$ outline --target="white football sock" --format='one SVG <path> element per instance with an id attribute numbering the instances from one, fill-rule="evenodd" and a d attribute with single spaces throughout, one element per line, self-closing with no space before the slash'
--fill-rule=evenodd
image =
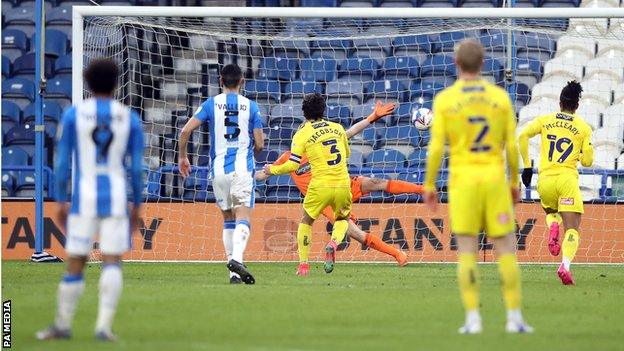
<path id="1" fill-rule="evenodd" d="M 478 310 L 468 310 L 470 311 L 466 311 L 466 323 L 467 325 L 475 323 L 481 323 L 481 318 L 480 314 Z"/>
<path id="2" fill-rule="evenodd" d="M 249 222 L 245 220 L 241 220 L 236 222 L 236 226 L 234 230 L 233 237 L 233 244 L 232 259 L 240 263 L 243 263 L 243 256 L 250 234 L 250 226 Z"/>
<path id="3" fill-rule="evenodd" d="M 224 221 L 224 228 L 222 233 L 223 241 L 224 246 L 227 260 L 228 261 L 232 259 L 233 245 L 233 238 L 234 230 L 236 225 L 235 221 Z M 233 272 L 229 272 L 230 277 L 237 276 L 239 275 Z"/>
<path id="4" fill-rule="evenodd" d="M 568 258 L 564 257 L 562 258 L 562 262 L 563 264 L 565 269 L 569 271 L 570 270 L 571 260 Z"/>
<path id="5" fill-rule="evenodd" d="M 123 280 L 121 266 L 118 264 L 104 264 L 102 268 L 99 284 L 99 305 L 98 314 L 95 331 L 111 331 L 113 319 L 119 298 L 121 294 Z"/>
<path id="6" fill-rule="evenodd" d="M 514 309 L 510 310 L 507 310 L 507 322 L 512 322 L 521 323 L 523 320 L 522 315 L 520 309 Z"/>
<path id="7" fill-rule="evenodd" d="M 85 289 L 85 282 L 82 273 L 74 275 L 65 274 L 61 282 L 59 283 L 57 300 L 58 306 L 55 322 L 55 326 L 60 329 L 70 329 L 77 304 Z"/>

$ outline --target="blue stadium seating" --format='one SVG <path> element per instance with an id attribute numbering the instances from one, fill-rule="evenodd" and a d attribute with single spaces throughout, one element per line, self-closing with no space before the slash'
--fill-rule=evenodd
<path id="1" fill-rule="evenodd" d="M 68 51 L 69 43 L 68 38 L 66 34 L 58 30 L 52 29 L 47 29 L 45 32 L 45 53 L 50 56 L 57 57 L 65 55 Z"/>
<path id="2" fill-rule="evenodd" d="M 29 165 L 29 155 L 25 150 L 18 146 L 8 146 L 2 148 L 2 164 L 8 166 L 25 166 Z"/>
<path id="3" fill-rule="evenodd" d="M 273 149 L 286 148 L 290 147 L 290 143 L 295 132 L 295 129 L 289 128 L 280 128 L 274 127 L 269 129 L 265 141 L 267 149 Z"/>
<path id="4" fill-rule="evenodd" d="M 300 1 L 302 7 L 337 7 L 339 1 L 337 0 L 301 0 L 301 3 Z"/>
<path id="5" fill-rule="evenodd" d="M 341 58 L 346 57 L 346 53 L 351 51 L 353 48 L 353 44 L 352 40 L 346 39 L 322 39 L 313 41 L 311 48 L 314 51 L 319 51 L 322 53 L 331 53 L 334 57 Z M 334 37 L 338 38 L 343 37 L 348 37 L 348 34 L 337 31 L 324 30 L 326 31 L 320 31 L 318 34 L 324 37 Z"/>
<path id="6" fill-rule="evenodd" d="M 261 60 L 258 73 L 258 78 L 273 80 L 279 79 L 288 81 L 296 78 L 298 67 L 298 60 L 292 58 L 282 57 L 268 57 Z"/>
<path id="7" fill-rule="evenodd" d="M 17 177 L 15 185 L 15 196 L 24 197 L 30 197 L 34 196 L 35 186 L 35 175 L 34 171 L 20 171 L 15 173 L 17 173 Z M 44 196 L 47 196 L 48 181 L 48 177 L 43 177 Z"/>
<path id="8" fill-rule="evenodd" d="M 420 136 L 417 130 L 409 126 L 391 126 L 383 129 L 379 131 L 380 141 L 387 145 L 410 145 L 415 147 L 420 144 Z"/>
<path id="9" fill-rule="evenodd" d="M 12 61 L 18 57 L 22 55 L 29 50 L 29 41 L 27 35 L 23 31 L 14 29 L 2 29 L 2 55 L 6 56 Z"/>
<path id="10" fill-rule="evenodd" d="M 287 103 L 282 103 L 284 104 L 279 104 L 274 106 L 271 110 L 271 114 L 269 122 L 272 124 L 274 119 L 294 119 L 299 121 L 299 123 L 303 122 L 304 120 L 300 106 Z"/>
<path id="11" fill-rule="evenodd" d="M 351 117 L 350 119 L 351 113 L 349 107 L 345 105 L 328 104 L 326 108 L 326 117 L 331 121 L 342 124 L 343 126 L 347 127 L 351 125 Z"/>
<path id="12" fill-rule="evenodd" d="M 13 65 L 13 77 L 34 77 L 35 72 L 37 57 L 35 53 L 28 53 L 16 59 Z M 47 78 L 50 78 L 52 75 L 54 60 L 48 57 L 45 57 L 44 62 L 44 73 Z"/>
<path id="13" fill-rule="evenodd" d="M 63 5 L 58 7 L 52 8 L 50 11 L 46 12 L 46 29 L 55 29 L 60 31 L 64 33 L 69 38 L 71 38 L 72 14 L 72 6 Z"/>
<path id="14" fill-rule="evenodd" d="M 337 80 L 327 83 L 326 89 L 326 93 L 328 96 L 328 101 L 333 102 L 337 102 L 339 103 L 345 101 L 345 102 L 349 99 L 353 99 L 361 103 L 363 99 L 363 85 L 362 81 L 358 79 L 354 80 L 350 80 L 349 78 L 342 78 Z M 339 101 L 333 101 L 335 97 Z"/>
<path id="15" fill-rule="evenodd" d="M 384 62 L 382 68 L 380 72 L 380 77 L 398 77 L 405 76 L 416 79 L 419 78 L 419 72 L 420 66 L 417 60 L 411 57 L 388 57 Z"/>
<path id="16" fill-rule="evenodd" d="M 34 101 L 35 93 L 35 87 L 33 81 L 22 78 L 14 78 L 12 79 L 4 80 L 2 83 L 2 98 L 8 98 L 16 102 L 20 106 L 22 107 Z"/>
<path id="17" fill-rule="evenodd" d="M 301 197 L 300 193 L 291 177 L 288 175 L 280 175 L 276 176 L 272 176 L 266 180 L 266 197 L 271 198 L 272 200 L 276 200 L 297 199 Z"/>
<path id="18" fill-rule="evenodd" d="M 305 58 L 300 61 L 301 79 L 305 81 L 311 81 L 328 82 L 334 80 L 337 74 L 337 62 L 335 59 L 327 57 L 319 57 L 315 58 Z"/>
<path id="19" fill-rule="evenodd" d="M 34 33 L 35 21 L 35 12 L 33 6 L 21 6 L 19 7 L 11 8 L 3 11 L 5 28 L 10 29 L 18 29 L 30 36 Z"/>
<path id="20" fill-rule="evenodd" d="M 54 78 L 48 81 L 47 85 L 46 96 L 49 99 L 61 101 L 66 104 L 65 105 L 71 103 L 72 93 L 72 83 L 71 78 L 62 77 L 60 78 Z"/>
<path id="21" fill-rule="evenodd" d="M 271 80 L 250 80 L 245 83 L 244 91 L 245 95 L 251 99 L 256 100 L 265 99 L 263 100 L 270 99 L 279 102 L 281 99 L 281 93 L 280 86 L 279 82 Z"/>
<path id="22" fill-rule="evenodd" d="M 348 159 L 348 163 L 350 167 L 356 167 L 361 168 L 364 164 L 364 155 L 359 150 L 355 149 L 351 149 L 350 151 L 350 155 Z"/>
<path id="23" fill-rule="evenodd" d="M 357 122 L 367 117 L 374 110 L 375 106 L 375 102 L 371 100 L 371 102 L 351 106 L 351 108 L 352 118 L 354 122 Z M 378 123 L 382 123 L 384 121 L 379 119 Z"/>
<path id="24" fill-rule="evenodd" d="M 485 31 L 479 39 L 479 40 L 485 49 L 486 55 L 491 57 L 495 59 L 504 60 L 506 56 L 507 38 L 508 34 L 507 31 L 500 30 L 496 29 L 490 29 Z"/>
<path id="25" fill-rule="evenodd" d="M 439 41 L 435 44 L 438 44 L 437 50 L 446 53 L 453 53 L 456 44 L 465 38 L 470 37 L 465 32 L 459 31 L 455 31 L 451 32 L 444 32 L 440 34 Z"/>
<path id="26" fill-rule="evenodd" d="M 43 113 L 44 121 L 48 121 L 59 122 L 62 112 L 62 108 L 57 102 L 53 101 L 43 101 Z M 35 103 L 26 106 L 23 113 L 23 118 L 24 122 L 34 121 L 35 117 Z"/>
<path id="27" fill-rule="evenodd" d="M 272 150 L 263 150 L 255 156 L 256 163 L 260 165 L 269 164 L 273 163 L 278 159 L 280 155 L 278 151 Z"/>
<path id="28" fill-rule="evenodd" d="M 188 190 L 189 189 L 200 191 L 210 190 L 209 189 L 208 173 L 206 169 L 194 169 L 184 181 L 184 188 Z M 211 183 L 210 188 L 211 190 Z"/>
<path id="29" fill-rule="evenodd" d="M 445 85 L 449 85 L 454 82 L 456 74 L 456 70 L 453 56 L 449 55 L 438 54 L 426 59 L 421 68 L 421 79 L 430 83 L 437 83 Z"/>
<path id="30" fill-rule="evenodd" d="M 9 130 L 6 134 L 4 140 L 4 144 L 7 146 L 15 145 L 19 145 L 30 155 L 34 154 L 35 134 L 34 129 L 29 125 L 17 125 Z"/>
<path id="31" fill-rule="evenodd" d="M 426 164 L 427 154 L 427 149 L 425 148 L 416 148 L 414 152 L 409 155 L 407 159 L 409 169 L 410 168 L 416 168 L 414 169 L 422 168 L 424 169 Z"/>
<path id="32" fill-rule="evenodd" d="M 514 63 L 514 69 L 516 76 L 528 76 L 533 77 L 535 81 L 541 80 L 542 74 L 542 67 L 540 61 L 532 58 L 517 58 Z"/>
<path id="33" fill-rule="evenodd" d="M 346 76 L 352 76 L 359 77 L 363 79 L 371 79 L 376 76 L 379 67 L 377 61 L 367 57 L 351 57 L 353 58 L 348 58 L 340 63 L 338 73 L 339 77 Z"/>
<path id="34" fill-rule="evenodd" d="M 515 33 L 514 38 L 517 50 L 519 56 L 524 57 L 534 58 L 544 62 L 552 58 L 556 49 L 556 40 L 547 34 L 532 32 L 534 33 Z"/>
<path id="35" fill-rule="evenodd" d="M 434 48 L 433 44 L 428 35 L 412 35 L 408 36 L 403 36 L 395 38 L 392 43 L 393 50 L 395 56 L 408 56 L 415 51 L 420 51 L 426 53 L 431 53 Z"/>
<path id="36" fill-rule="evenodd" d="M 3 79 L 7 79 L 11 77 L 12 74 L 11 69 L 11 62 L 9 58 L 3 55 L 2 56 L 2 75 Z"/>
<path id="37" fill-rule="evenodd" d="M 60 56 L 54 63 L 54 75 L 57 77 L 63 76 L 68 78 L 71 77 L 72 69 L 72 58 L 71 54 L 67 54 L 67 55 Z"/>
<path id="38" fill-rule="evenodd" d="M 529 103 L 530 97 L 531 95 L 529 87 L 525 84 L 521 83 L 515 83 L 515 87 L 516 95 L 515 100 L 521 102 L 525 105 Z"/>
<path id="39" fill-rule="evenodd" d="M 415 82 L 410 88 L 411 94 L 410 101 L 415 102 L 419 102 L 418 99 L 422 98 L 425 102 L 432 101 L 434 96 L 443 89 L 444 89 L 445 85 L 441 84 L 432 83 L 424 82 Z"/>
<path id="40" fill-rule="evenodd" d="M 313 35 L 320 31 L 322 31 L 323 27 L 323 18 L 310 18 L 306 19 L 294 18 L 288 18 L 285 23 L 287 32 L 300 33 L 304 33 L 308 34 Z"/>
<path id="41" fill-rule="evenodd" d="M 373 151 L 365 157 L 365 162 L 366 166 L 374 168 L 381 168 L 400 169 L 405 167 L 406 163 L 406 159 L 404 155 L 400 152 L 396 150 L 390 149 L 384 149 L 380 150 L 375 150 Z"/>
<path id="42" fill-rule="evenodd" d="M 3 170 L 2 173 L 2 195 L 3 197 L 8 196 L 14 196 L 15 184 L 15 178 L 13 172 L 11 172 Z"/>
<path id="43" fill-rule="evenodd" d="M 502 84 L 503 80 L 503 66 L 496 60 L 491 58 L 485 57 L 483 65 L 483 76 L 491 76 L 494 78 L 494 82 L 498 84 Z"/>
<path id="44" fill-rule="evenodd" d="M 390 80 L 386 79 L 386 80 L 373 81 L 368 83 L 364 88 L 365 96 L 365 100 L 368 99 L 398 100 L 403 101 L 408 90 L 397 80 Z"/>
<path id="45" fill-rule="evenodd" d="M 295 97 L 301 97 L 306 94 L 316 92 L 320 93 L 324 93 L 324 86 L 321 82 L 307 81 L 294 81 L 289 83 L 285 85 L 284 93 L 286 96 Z"/>
<path id="46" fill-rule="evenodd" d="M 280 40 L 276 39 L 271 41 L 271 45 L 274 51 L 276 56 L 281 56 L 285 54 L 286 57 L 293 57 L 293 58 L 301 56 L 304 57 L 308 57 L 310 54 L 310 42 L 303 40 Z"/>
<path id="47" fill-rule="evenodd" d="M 10 101 L 2 100 L 1 108 L 2 110 L 2 123 L 11 122 L 15 124 L 19 123 L 20 119 L 21 113 L 20 107 L 16 104 Z"/>

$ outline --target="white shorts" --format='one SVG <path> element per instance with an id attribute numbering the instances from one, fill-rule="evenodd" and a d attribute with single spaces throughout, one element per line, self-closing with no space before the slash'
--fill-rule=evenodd
<path id="1" fill-rule="evenodd" d="M 109 255 L 121 255 L 128 251 L 131 247 L 131 241 L 129 219 L 125 216 L 100 218 L 76 215 L 73 214 L 68 217 L 67 230 L 66 251 L 69 256 L 88 256 L 93 248 L 93 242 L 99 233 L 99 248 L 102 254 Z"/>
<path id="2" fill-rule="evenodd" d="M 217 205 L 222 210 L 230 210 L 237 207 L 242 206 L 253 208 L 254 204 L 254 178 L 252 173 L 242 172 L 233 172 L 228 174 L 215 176 L 213 180 L 213 187 Z"/>

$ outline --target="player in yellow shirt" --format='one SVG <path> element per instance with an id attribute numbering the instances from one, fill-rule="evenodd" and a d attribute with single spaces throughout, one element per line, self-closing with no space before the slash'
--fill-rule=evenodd
<path id="1" fill-rule="evenodd" d="M 303 114 L 307 120 L 293 136 L 290 159 L 281 165 L 265 165 L 265 172 L 272 175 L 287 174 L 295 170 L 299 167 L 303 155 L 307 156 L 311 169 L 311 180 L 303 204 L 304 213 L 298 228 L 297 239 L 310 237 L 313 223 L 324 209 L 329 206 L 333 209 L 335 220 L 330 242 L 326 246 L 325 270 L 327 274 L 333 271 L 337 246 L 345 237 L 348 227 L 348 221 L 352 204 L 351 183 L 347 166 L 350 150 L 347 135 L 344 129 L 340 124 L 329 121 L 323 118 L 326 106 L 325 98 L 320 93 L 313 93 L 305 96 L 302 105 Z M 303 242 L 298 247 L 306 246 Z"/>
<path id="2" fill-rule="evenodd" d="M 438 199 L 435 187 L 435 182 L 444 149 L 444 144 L 448 143 L 450 157 L 449 196 L 449 210 L 451 230 L 456 236 L 458 248 L 458 280 L 463 304 L 466 311 L 466 322 L 458 331 L 463 334 L 475 334 L 483 331 L 479 308 L 479 281 L 477 265 L 478 235 L 483 229 L 493 241 L 496 249 L 507 316 L 506 331 L 512 333 L 532 332 L 532 328 L 524 322 L 520 309 L 520 273 L 515 254 L 516 244 L 513 204 L 519 197 L 518 164 L 518 151 L 515 139 L 515 114 L 508 94 L 502 89 L 482 79 L 481 74 L 484 54 L 482 45 L 473 40 L 464 40 L 456 48 L 455 63 L 458 69 L 458 81 L 435 96 L 433 108 L 434 113 L 424 186 L 426 202 L 434 212 L 437 208 Z M 507 165 L 510 176 L 507 180 Z"/>
<path id="3" fill-rule="evenodd" d="M 570 265 L 576 253 L 579 243 L 579 229 L 583 207 L 583 203 L 578 183 L 577 162 L 588 168 L 593 162 L 593 148 L 591 142 L 591 127 L 575 113 L 579 105 L 582 89 L 581 85 L 575 81 L 570 81 L 562 90 L 560 96 L 560 112 L 555 112 L 535 118 L 524 128 L 519 136 L 520 153 L 523 159 L 524 169 L 522 175 L 522 180 L 526 187 L 530 187 L 533 171 L 528 152 L 528 139 L 541 133 L 541 149 L 537 189 L 540 196 L 542 206 L 547 214 L 546 221 L 550 232 L 548 245 L 550 253 L 554 256 L 558 256 L 562 247 L 563 251 L 562 262 L 558 269 L 557 274 L 564 285 L 573 285 L 574 281 L 570 269 Z M 559 228 L 562 223 L 565 231 L 563 243 L 559 242 Z"/>

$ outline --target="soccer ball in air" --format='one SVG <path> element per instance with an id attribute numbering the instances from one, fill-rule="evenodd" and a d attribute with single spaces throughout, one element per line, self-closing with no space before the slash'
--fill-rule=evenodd
<path id="1" fill-rule="evenodd" d="M 414 109 L 412 112 L 412 117 L 411 119 L 413 124 L 417 129 L 421 130 L 425 130 L 430 128 L 432 121 L 433 117 L 433 113 L 430 109 L 422 107 L 423 108 Z"/>

